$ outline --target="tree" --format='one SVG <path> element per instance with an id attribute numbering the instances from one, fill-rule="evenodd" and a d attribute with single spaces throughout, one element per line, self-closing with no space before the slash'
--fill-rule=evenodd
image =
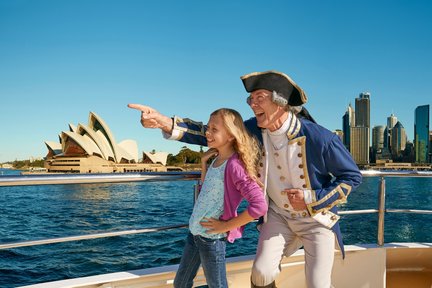
<path id="1" fill-rule="evenodd" d="M 173 165 L 192 164 L 196 164 L 200 163 L 201 159 L 201 153 L 199 152 L 193 151 L 185 146 L 183 146 L 178 154 L 174 156 L 173 154 L 169 154 L 167 158 L 167 165 Z"/>

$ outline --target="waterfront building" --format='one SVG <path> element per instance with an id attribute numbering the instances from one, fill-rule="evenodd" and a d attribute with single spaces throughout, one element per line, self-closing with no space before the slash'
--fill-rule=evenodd
<path id="1" fill-rule="evenodd" d="M 384 130 L 384 138 L 383 147 L 381 153 L 381 154 L 376 155 L 376 161 L 381 160 L 385 161 L 389 161 L 392 160 L 390 148 L 389 142 L 390 144 L 390 136 L 389 138 L 390 132 L 388 126 L 386 126 Z"/>
<path id="2" fill-rule="evenodd" d="M 398 121 L 396 116 L 392 113 L 388 118 L 387 116 L 387 126 L 390 130 L 395 126 Z"/>
<path id="3" fill-rule="evenodd" d="M 351 153 L 356 164 L 361 165 L 367 165 L 369 162 L 369 148 L 370 138 L 369 127 L 351 127 L 350 144 L 351 142 Z"/>
<path id="4" fill-rule="evenodd" d="M 387 116 L 387 135 L 384 140 L 384 147 L 388 148 L 389 151 L 391 151 L 391 131 L 398 121 L 396 116 L 392 113 L 388 118 Z"/>
<path id="5" fill-rule="evenodd" d="M 389 137 L 390 134 L 388 126 L 386 126 L 384 130 L 384 141 L 383 145 L 388 151 L 390 147 L 389 142 L 390 142 Z"/>
<path id="6" fill-rule="evenodd" d="M 402 162 L 410 163 L 414 163 L 415 161 L 415 157 L 414 144 L 411 142 L 407 140 L 407 142 L 405 148 L 405 149 L 402 154 Z M 417 167 L 419 166 L 415 166 L 413 167 Z M 424 167 L 423 164 L 422 166 Z"/>
<path id="7" fill-rule="evenodd" d="M 381 125 L 377 125 L 379 126 L 374 126 L 372 130 L 372 147 L 373 147 L 375 151 L 379 151 L 384 148 L 384 133 L 385 127 Z"/>
<path id="8" fill-rule="evenodd" d="M 335 133 L 341 140 L 342 141 L 343 141 L 344 135 L 343 131 L 339 129 L 337 129 L 334 131 L 332 132 Z"/>
<path id="9" fill-rule="evenodd" d="M 430 163 L 429 154 L 429 149 L 430 151 L 429 145 L 430 141 L 429 140 L 429 105 L 418 106 L 415 110 L 414 133 L 414 135 L 415 163 Z"/>
<path id="10" fill-rule="evenodd" d="M 400 121 L 398 121 L 394 127 L 393 126 L 391 137 L 391 143 L 393 144 L 392 149 L 392 153 L 393 159 L 397 160 L 401 160 L 403 153 L 406 147 L 407 139 L 406 132 L 404 127 Z"/>
<path id="11" fill-rule="evenodd" d="M 366 127 L 370 128 L 370 93 L 368 92 L 364 92 L 359 94 L 359 98 L 355 98 L 355 126 L 358 127 Z"/>
<path id="12" fill-rule="evenodd" d="M 146 163 L 151 164 L 157 163 L 161 164 L 165 166 L 167 164 L 168 152 L 157 152 L 154 151 L 150 152 L 143 152 L 143 154 L 142 163 Z"/>
<path id="13" fill-rule="evenodd" d="M 430 131 L 429 138 L 429 163 L 432 163 L 432 131 Z"/>
<path id="14" fill-rule="evenodd" d="M 350 151 L 354 159 L 358 165 L 367 165 L 370 161 L 370 93 L 364 92 L 359 94 L 359 97 L 355 99 L 355 124 L 350 130 Z"/>
<path id="15" fill-rule="evenodd" d="M 347 110 L 342 118 L 342 123 L 343 139 L 342 139 L 345 146 L 348 150 L 349 151 L 351 151 L 350 144 L 350 129 L 355 126 L 355 112 L 350 103 L 347 109 Z"/>
<path id="16" fill-rule="evenodd" d="M 59 143 L 51 141 L 45 141 L 48 151 L 45 160 L 45 167 L 48 172 L 75 173 L 103 173 L 128 172 L 167 171 L 166 164 L 167 153 L 162 152 L 156 153 L 145 153 L 143 158 L 149 160 L 144 163 L 138 163 L 138 147 L 136 141 L 127 139 L 117 143 L 109 127 L 102 118 L 90 111 L 88 125 L 82 124 L 74 125 L 69 123 L 69 131 L 64 131 L 59 134 Z"/>
<path id="17" fill-rule="evenodd" d="M 382 152 L 384 148 L 384 135 L 385 127 L 381 125 L 377 126 L 374 126 L 372 130 L 372 138 L 371 157 L 371 162 L 375 162 L 376 158 L 381 158 L 376 155 L 378 154 L 382 154 Z"/>
<path id="18" fill-rule="evenodd" d="M 13 169 L 13 165 L 9 163 L 3 163 L 5 164 L 0 164 L 0 168 L 9 169 Z"/>
<path id="19" fill-rule="evenodd" d="M 384 147 L 381 151 L 381 153 L 377 153 L 375 156 L 375 160 L 377 164 L 379 161 L 390 162 L 392 161 L 392 156 L 388 148 Z"/>

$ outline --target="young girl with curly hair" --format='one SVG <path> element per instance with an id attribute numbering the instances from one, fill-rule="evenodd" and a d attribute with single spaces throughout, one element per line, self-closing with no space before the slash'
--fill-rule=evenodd
<path id="1" fill-rule="evenodd" d="M 232 243 L 236 239 L 241 237 L 246 224 L 264 215 L 268 207 L 258 178 L 259 144 L 247 131 L 243 123 L 243 119 L 238 112 L 232 109 L 224 108 L 215 111 L 211 114 L 205 135 L 209 149 L 202 157 L 202 186 L 189 221 L 189 231 L 182 257 L 174 282 L 174 287 L 192 287 L 194 278 L 201 264 L 209 287 L 228 287 L 225 264 L 225 257 L 226 241 Z M 249 206 L 238 215 L 237 210 L 243 198 L 247 200 Z M 212 156 L 216 157 L 207 168 L 207 162 Z"/>

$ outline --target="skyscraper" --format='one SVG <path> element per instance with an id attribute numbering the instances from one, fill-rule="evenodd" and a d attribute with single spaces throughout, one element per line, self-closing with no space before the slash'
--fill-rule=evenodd
<path id="1" fill-rule="evenodd" d="M 364 92 L 365 93 L 360 93 L 359 98 L 355 98 L 355 127 L 351 127 L 350 143 L 351 147 L 350 151 L 353 157 L 357 164 L 368 164 L 369 162 L 370 131 L 370 93 Z"/>
<path id="2" fill-rule="evenodd" d="M 418 106 L 415 110 L 414 133 L 414 135 L 415 162 L 420 163 L 426 163 L 430 162 L 429 155 L 429 105 Z"/>
<path id="3" fill-rule="evenodd" d="M 396 116 L 392 113 L 388 118 L 387 116 L 387 126 L 390 131 L 394 126 L 395 126 L 398 121 Z"/>
<path id="4" fill-rule="evenodd" d="M 432 163 L 432 131 L 430 131 L 429 136 L 429 163 Z"/>
<path id="5" fill-rule="evenodd" d="M 387 134 L 384 140 L 384 147 L 388 148 L 389 152 L 391 152 L 391 131 L 398 121 L 396 116 L 392 113 L 388 118 L 387 116 Z"/>
<path id="6" fill-rule="evenodd" d="M 350 140 L 351 146 L 351 153 L 356 164 L 365 165 L 369 163 L 369 151 L 370 135 L 368 127 L 351 127 L 351 136 Z"/>
<path id="7" fill-rule="evenodd" d="M 391 142 L 393 146 L 392 149 L 393 160 L 394 159 L 398 160 L 402 157 L 402 153 L 405 149 L 407 141 L 406 132 L 404 127 L 401 122 L 398 121 L 394 127 L 393 127 L 391 135 Z"/>
<path id="8" fill-rule="evenodd" d="M 384 130 L 385 130 L 384 126 L 380 125 L 378 126 L 374 126 L 372 130 L 372 147 L 376 153 L 376 151 L 379 151 L 384 148 Z"/>
<path id="9" fill-rule="evenodd" d="M 370 129 L 370 93 L 368 92 L 364 92 L 359 94 L 359 98 L 355 98 L 355 126 L 358 127 L 369 127 Z"/>
<path id="10" fill-rule="evenodd" d="M 370 162 L 375 163 L 377 159 L 382 159 L 382 155 L 384 147 L 384 143 L 385 131 L 386 127 L 382 125 L 378 125 L 380 126 L 374 126 L 372 130 L 372 145 L 371 149 Z"/>
<path id="11" fill-rule="evenodd" d="M 343 139 L 342 139 L 345 146 L 349 151 L 351 151 L 350 142 L 350 128 L 355 126 L 355 112 L 350 103 L 347 109 L 347 110 L 342 118 L 343 120 L 342 122 Z"/>

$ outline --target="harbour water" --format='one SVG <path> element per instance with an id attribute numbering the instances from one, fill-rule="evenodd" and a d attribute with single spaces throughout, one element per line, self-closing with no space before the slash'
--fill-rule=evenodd
<path id="1" fill-rule="evenodd" d="M 193 204 L 193 189 L 194 181 L 173 181 L 171 182 L 138 182 L 111 184 L 82 184 L 0 187 L 0 244 L 23 241 L 114 231 L 138 229 L 187 223 Z M 178 263 L 182 252 L 186 229 L 177 229 L 168 231 L 37 246 L 0 250 L 0 287 L 13 287 L 43 282 L 114 272 L 147 268 Z M 387 190 L 387 208 L 400 209 L 425 209 L 432 210 L 432 178 L 386 178 Z M 385 242 L 432 242 L 432 215 L 400 214 L 386 214 Z M 345 244 L 376 243 L 377 214 L 366 215 L 344 215 L 340 221 Z M 341 205 L 341 210 L 376 209 L 379 178 L 365 178 L 360 188 L 350 194 L 347 204 Z M 254 254 L 258 233 L 255 228 L 255 224 L 251 223 L 247 226 L 244 238 L 227 247 L 227 257 Z M 12 172 L 9 170 L 1 170 L 4 175 Z"/>

